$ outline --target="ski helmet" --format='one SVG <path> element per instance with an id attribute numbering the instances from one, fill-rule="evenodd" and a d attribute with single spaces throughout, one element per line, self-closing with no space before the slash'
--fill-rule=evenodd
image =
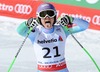
<path id="1" fill-rule="evenodd" d="M 54 11 L 55 14 L 54 19 L 54 24 L 56 21 L 56 17 L 57 13 L 55 8 L 52 4 L 48 3 L 45 3 L 41 4 L 39 7 L 38 5 L 37 12 L 36 13 L 40 23 L 41 23 L 41 21 L 38 15 L 39 15 L 39 13 L 43 11 L 50 10 Z"/>
<path id="2" fill-rule="evenodd" d="M 37 13 L 40 13 L 41 11 L 50 10 L 54 10 L 56 13 L 56 10 L 54 6 L 52 4 L 48 3 L 44 3 L 40 5 L 37 10 Z"/>

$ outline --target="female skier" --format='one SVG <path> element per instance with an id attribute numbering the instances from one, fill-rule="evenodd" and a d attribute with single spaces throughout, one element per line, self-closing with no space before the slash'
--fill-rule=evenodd
<path id="1" fill-rule="evenodd" d="M 70 34 L 68 30 L 68 29 L 73 33 L 79 32 L 87 29 L 89 25 L 90 24 L 86 21 L 82 19 L 76 18 L 71 17 L 67 15 L 63 16 L 58 23 L 55 22 L 57 22 L 56 18 L 57 14 L 55 7 L 52 4 L 48 3 L 45 3 L 41 4 L 37 9 L 37 13 L 36 11 L 37 17 L 38 18 L 30 18 L 28 21 L 21 23 L 17 29 L 17 31 L 20 35 L 25 36 L 28 34 L 26 33 L 30 30 L 31 26 L 33 29 L 29 35 L 28 37 L 31 41 L 34 47 L 34 51 L 36 55 L 37 59 L 37 63 L 38 71 L 36 72 L 69 72 L 68 69 L 64 54 L 65 54 L 65 45 L 66 39 Z"/>

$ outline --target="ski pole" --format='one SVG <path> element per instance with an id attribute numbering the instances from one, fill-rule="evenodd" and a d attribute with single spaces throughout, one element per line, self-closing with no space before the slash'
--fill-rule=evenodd
<path id="1" fill-rule="evenodd" d="M 93 58 L 91 54 L 90 56 L 90 54 L 82 45 L 75 37 L 72 33 L 67 26 L 66 26 L 68 30 L 72 37 L 79 45 L 86 53 L 90 58 L 96 67 L 98 71 L 99 72 L 100 72 L 100 69 L 96 62 Z"/>
<path id="2" fill-rule="evenodd" d="M 30 33 L 33 28 L 31 26 L 27 34 L 27 35 L 23 41 L 21 45 L 14 58 L 8 69 L 8 72 L 10 72 L 12 68 L 12 67 L 14 64 L 18 56 L 18 55 L 20 52 L 24 44 Z"/>

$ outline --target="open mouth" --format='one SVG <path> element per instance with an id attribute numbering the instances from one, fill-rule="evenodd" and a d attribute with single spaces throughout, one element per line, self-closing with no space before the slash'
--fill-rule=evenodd
<path id="1" fill-rule="evenodd" d="M 45 21 L 45 24 L 51 24 L 51 22 L 49 21 Z"/>

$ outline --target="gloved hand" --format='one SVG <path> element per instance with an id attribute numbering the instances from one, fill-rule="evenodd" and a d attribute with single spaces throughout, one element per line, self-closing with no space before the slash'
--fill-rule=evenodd
<path id="1" fill-rule="evenodd" d="M 67 15 L 64 15 L 64 16 L 60 18 L 60 22 L 62 26 L 65 26 L 69 24 L 73 24 L 72 23 L 74 19 L 74 18 L 71 17 Z"/>
<path id="2" fill-rule="evenodd" d="M 36 18 L 30 17 L 32 18 L 29 18 L 26 24 L 30 29 L 30 27 L 34 28 L 39 24 L 38 21 L 38 19 Z"/>

